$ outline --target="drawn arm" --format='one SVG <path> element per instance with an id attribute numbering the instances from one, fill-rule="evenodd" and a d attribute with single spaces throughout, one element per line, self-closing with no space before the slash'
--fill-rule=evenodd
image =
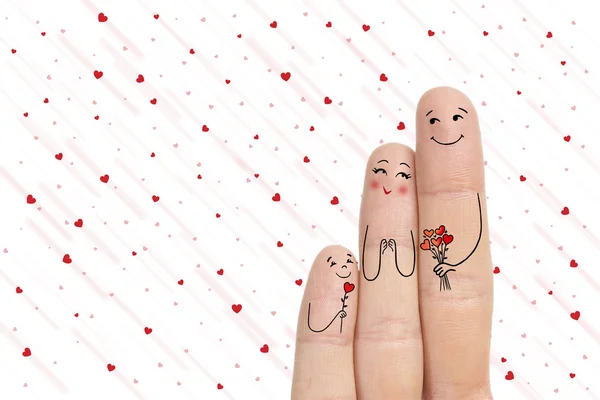
<path id="1" fill-rule="evenodd" d="M 412 230 L 411 231 L 411 235 L 413 247 L 413 264 L 412 271 L 407 275 L 403 274 L 400 269 L 398 265 L 397 253 L 395 240 L 393 240 L 393 248 L 395 264 L 396 268 L 402 277 L 409 277 L 414 273 L 416 265 L 416 249 L 414 240 L 414 236 Z"/>
<path id="2" fill-rule="evenodd" d="M 311 328 L 310 323 L 310 315 L 311 303 L 309 303 L 308 308 L 308 326 L 310 330 L 316 333 L 319 333 L 324 331 L 329 328 L 339 315 L 341 312 L 342 314 L 342 310 L 338 311 L 329 324 L 324 328 L 320 330 L 316 330 Z"/>
<path id="3" fill-rule="evenodd" d="M 461 261 L 456 264 L 454 264 L 444 263 L 444 264 L 455 267 L 463 263 L 474 253 L 478 246 L 479 245 L 482 234 L 482 212 L 480 198 L 479 193 L 477 193 L 478 204 L 479 208 L 479 213 L 480 229 L 479 236 L 475 245 L 472 251 Z"/>
<path id="4" fill-rule="evenodd" d="M 380 272 L 381 266 L 382 246 L 382 245 L 385 240 L 384 238 L 380 244 L 380 249 L 378 259 L 378 266 L 376 275 L 372 278 L 371 279 L 366 277 L 365 266 L 365 253 L 367 237 L 368 229 L 368 224 L 366 227 L 363 246 L 361 265 L 362 272 L 364 277 L 367 281 L 374 281 L 378 276 Z"/>

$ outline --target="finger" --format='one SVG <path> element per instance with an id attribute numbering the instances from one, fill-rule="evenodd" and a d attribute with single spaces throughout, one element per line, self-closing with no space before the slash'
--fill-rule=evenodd
<path id="1" fill-rule="evenodd" d="M 447 87 L 438 87 L 426 92 L 420 100 L 417 109 L 416 165 L 418 172 L 419 239 L 421 243 L 419 253 L 419 292 L 424 351 L 424 398 L 463 399 L 489 395 L 489 360 L 493 295 L 493 283 L 485 198 L 482 143 L 477 113 L 471 101 L 460 91 Z"/>
<path id="2" fill-rule="evenodd" d="M 341 246 L 328 246 L 318 254 L 312 266 L 307 282 L 298 319 L 295 360 L 292 388 L 292 399 L 356 399 L 353 354 L 353 339 L 356 321 L 358 297 L 358 274 L 357 261 L 349 250 Z"/>
<path id="3" fill-rule="evenodd" d="M 417 232 L 417 206 L 415 180 L 414 151 L 406 146 L 396 143 L 391 143 L 379 147 L 371 155 L 367 163 L 360 214 L 359 235 L 361 282 L 359 289 L 359 307 L 355 342 L 356 378 L 358 399 L 421 399 L 422 379 L 422 344 L 418 306 L 418 287 L 414 236 Z"/>

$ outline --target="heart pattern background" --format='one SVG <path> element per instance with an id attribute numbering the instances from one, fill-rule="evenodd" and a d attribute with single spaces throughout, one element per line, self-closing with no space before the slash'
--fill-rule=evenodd
<path id="1" fill-rule="evenodd" d="M 0 13 L 0 196 L 0 398 L 288 399 L 292 375 L 297 314 L 312 258 L 327 244 L 343 244 L 358 253 L 357 229 L 364 165 L 373 148 L 393 140 L 415 147 L 415 102 L 430 87 L 449 84 L 467 93 L 478 110 L 483 137 L 495 294 L 491 376 L 494 398 L 591 399 L 600 397 L 597 380 L 600 369 L 600 270 L 597 264 L 600 246 L 599 131 L 596 115 L 600 108 L 597 22 L 598 6 L 552 1 L 548 3 L 427 2 L 423 4 L 387 1 L 349 4 L 226 2 L 53 2 L 3 2 Z"/>

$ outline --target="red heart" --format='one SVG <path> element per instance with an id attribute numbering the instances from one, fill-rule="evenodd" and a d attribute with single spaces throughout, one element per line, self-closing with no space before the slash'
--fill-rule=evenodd
<path id="1" fill-rule="evenodd" d="M 305 164 L 306 163 L 309 163 L 310 161 L 310 160 L 306 155 L 303 160 Z"/>
<path id="2" fill-rule="evenodd" d="M 315 130 L 314 126 L 311 126 L 309 129 L 311 132 Z"/>
<path id="3" fill-rule="evenodd" d="M 256 140 L 260 139 L 259 138 L 259 135 L 255 135 L 254 138 Z"/>
<path id="4" fill-rule="evenodd" d="M 526 177 L 522 175 L 520 177 L 520 181 L 522 182 L 526 181 Z"/>
<path id="5" fill-rule="evenodd" d="M 431 243 L 435 245 L 436 247 L 440 245 L 442 241 L 442 237 L 437 237 L 439 238 L 433 239 L 432 238 Z"/>
<path id="6" fill-rule="evenodd" d="M 44 101 L 44 103 L 49 103 L 49 102 L 48 98 L 45 98 Z"/>
<path id="7" fill-rule="evenodd" d="M 571 140 L 571 136 L 569 135 L 563 137 L 564 141 L 569 142 Z"/>
<path id="8" fill-rule="evenodd" d="M 507 361 L 506 358 L 502 357 L 501 360 L 502 364 L 503 363 Z"/>
<path id="9" fill-rule="evenodd" d="M 507 371 L 509 372 L 505 375 L 505 379 L 508 380 L 512 380 L 514 379 L 514 375 L 512 371 Z"/>
<path id="10" fill-rule="evenodd" d="M 243 36 L 240 34 L 238 34 L 237 37 L 240 38 Z"/>
<path id="11" fill-rule="evenodd" d="M 22 353 L 22 354 L 24 357 L 28 357 L 32 355 L 31 351 L 27 346 Z"/>
<path id="12" fill-rule="evenodd" d="M 370 30 L 370 26 L 365 24 L 363 24 L 362 27 L 363 31 L 366 32 Z"/>
<path id="13" fill-rule="evenodd" d="M 326 105 L 327 103 L 327 105 L 332 103 L 332 100 L 327 96 L 328 97 L 325 97 L 324 102 Z"/>
<path id="14" fill-rule="evenodd" d="M 103 183 L 107 183 L 109 179 L 109 175 L 105 174 L 105 175 L 100 177 L 100 179 Z"/>
<path id="15" fill-rule="evenodd" d="M 302 279 L 299 279 L 295 281 L 296 285 L 301 286 L 302 284 Z"/>
<path id="16" fill-rule="evenodd" d="M 77 317 L 80 315 L 77 313 L 75 313 L 74 316 Z"/>
<path id="17" fill-rule="evenodd" d="M 561 212 L 562 215 L 567 215 L 569 214 L 569 210 L 568 207 L 564 207 L 562 211 Z"/>
<path id="18" fill-rule="evenodd" d="M 548 38 L 552 38 L 553 36 L 551 32 L 548 32 L 546 36 Z"/>
<path id="19" fill-rule="evenodd" d="M 195 52 L 193 48 L 191 49 L 190 49 L 189 53 L 193 55 L 194 53 L 195 55 Z"/>
<path id="20" fill-rule="evenodd" d="M 94 75 L 96 79 L 100 79 L 103 75 L 103 72 L 101 71 L 96 71 L 98 70 L 94 71 Z"/>
<path id="21" fill-rule="evenodd" d="M 223 385 L 219 383 L 217 385 L 217 389 L 219 390 L 223 389 Z"/>
<path id="22" fill-rule="evenodd" d="M 34 204 L 36 201 L 36 199 L 30 194 L 28 195 L 26 200 L 28 204 Z"/>
<path id="23" fill-rule="evenodd" d="M 151 101 L 150 99 L 150 103 L 154 105 L 157 104 L 157 99 L 155 98 L 154 97 Z"/>
<path id="24" fill-rule="evenodd" d="M 571 373 L 569 375 L 572 380 L 576 375 L 577 374 Z"/>
<path id="25" fill-rule="evenodd" d="M 28 117 L 28 112 L 26 112 L 22 115 L 24 115 L 24 117 Z"/>
<path id="26" fill-rule="evenodd" d="M 432 230 L 425 230 L 423 231 L 424 233 L 427 237 L 431 237 L 433 235 L 434 231 Z"/>
<path id="27" fill-rule="evenodd" d="M 270 25 L 271 28 L 276 28 L 277 26 L 277 22 L 275 21 L 273 21 Z"/>
<path id="28" fill-rule="evenodd" d="M 108 20 L 107 15 L 106 17 L 104 13 L 99 13 L 98 17 L 98 21 L 102 23 L 107 21 Z"/>
<path id="29" fill-rule="evenodd" d="M 159 19 L 159 14 L 155 14 L 154 17 L 155 19 Z"/>
<path id="30" fill-rule="evenodd" d="M 269 351 L 269 346 L 266 344 L 264 344 L 260 349 L 261 352 L 264 353 L 268 353 Z"/>
<path id="31" fill-rule="evenodd" d="M 277 242 L 277 247 L 283 247 L 283 243 L 280 241 Z"/>
<path id="32" fill-rule="evenodd" d="M 151 333 L 152 333 L 153 330 L 150 328 L 146 327 L 145 326 L 144 331 L 147 335 Z"/>
<path id="33" fill-rule="evenodd" d="M 281 197 L 280 198 L 280 194 L 278 193 L 276 193 L 272 198 L 273 201 L 275 202 L 279 202 Z"/>
<path id="34" fill-rule="evenodd" d="M 179 285 L 183 285 L 184 284 L 184 280 L 182 279 L 181 278 L 178 282 Z"/>
<path id="35" fill-rule="evenodd" d="M 291 75 L 291 73 L 289 72 L 284 72 L 286 73 L 281 73 L 281 77 L 284 81 L 288 81 L 290 79 Z"/>
<path id="36" fill-rule="evenodd" d="M 137 83 L 141 83 L 144 82 L 144 78 L 143 75 L 139 74 L 136 80 Z"/>
<path id="37" fill-rule="evenodd" d="M 114 371 L 116 367 L 115 366 L 111 364 L 107 364 L 107 368 L 109 372 L 110 372 Z"/>
<path id="38" fill-rule="evenodd" d="M 99 120 L 99 116 L 95 116 L 94 118 L 95 120 Z"/>
<path id="39" fill-rule="evenodd" d="M 216 213 L 216 218 L 220 218 L 222 216 L 218 213 Z"/>
<path id="40" fill-rule="evenodd" d="M 63 262 L 67 264 L 70 264 L 72 261 L 72 259 L 71 259 L 69 254 L 65 254 L 63 258 Z"/>
<path id="41" fill-rule="evenodd" d="M 242 305 L 240 304 L 235 304 L 231 306 L 232 309 L 236 314 L 240 312 L 242 308 Z"/>
<path id="42" fill-rule="evenodd" d="M 405 129 L 405 125 L 404 122 L 399 122 L 398 127 L 397 125 L 397 130 L 403 130 Z"/>
<path id="43" fill-rule="evenodd" d="M 81 228 L 83 224 L 83 223 L 82 219 L 78 219 L 78 220 L 74 222 L 74 225 L 77 227 Z"/>
<path id="44" fill-rule="evenodd" d="M 19 287 L 16 288 L 16 293 L 19 294 L 23 292 L 23 290 Z"/>
<path id="45" fill-rule="evenodd" d="M 437 229 L 436 229 L 435 233 L 438 235 L 442 235 L 445 231 L 445 227 L 446 226 L 442 225 Z"/>
<path id="46" fill-rule="evenodd" d="M 159 201 L 160 197 L 155 195 L 153 195 L 152 198 L 153 201 L 155 202 Z"/>
<path id="47" fill-rule="evenodd" d="M 483 31 L 483 35 L 486 36 L 488 36 L 488 32 L 487 31 Z"/>
<path id="48" fill-rule="evenodd" d="M 202 131 L 204 132 L 208 132 L 209 130 L 209 128 L 205 125 L 202 126 Z"/>
<path id="49" fill-rule="evenodd" d="M 553 291 L 549 291 L 548 294 L 551 295 L 553 294 Z"/>
<path id="50" fill-rule="evenodd" d="M 563 65 L 563 67 L 566 63 L 566 61 L 561 61 L 561 65 Z"/>
<path id="51" fill-rule="evenodd" d="M 571 260 L 570 265 L 570 267 L 575 268 L 579 265 L 578 264 L 575 260 Z"/>
<path id="52" fill-rule="evenodd" d="M 431 30 L 428 30 L 428 36 L 434 36 L 435 32 Z"/>
<path id="53" fill-rule="evenodd" d="M 446 245 L 450 244 L 453 240 L 453 235 L 444 234 L 443 236 L 443 240 Z"/>
<path id="54" fill-rule="evenodd" d="M 225 80 L 226 84 L 228 84 L 232 81 L 228 79 L 227 79 Z"/>
<path id="55" fill-rule="evenodd" d="M 499 267 L 496 266 L 493 271 L 494 274 L 496 274 L 500 273 L 500 271 Z"/>
<path id="56" fill-rule="evenodd" d="M 326 25 L 327 28 L 331 28 L 332 27 L 332 23 L 330 22 L 329 21 Z"/>
<path id="57" fill-rule="evenodd" d="M 347 282 L 345 283 L 344 284 L 344 289 L 345 293 L 349 293 L 353 291 L 355 287 L 355 285 L 351 283 Z"/>
<path id="58" fill-rule="evenodd" d="M 517 91 L 517 95 L 520 95 L 521 93 L 521 91 Z"/>
<path id="59" fill-rule="evenodd" d="M 222 276 L 224 274 L 224 270 L 222 269 L 221 269 L 217 271 L 217 274 Z"/>
<path id="60" fill-rule="evenodd" d="M 13 49 L 11 50 L 12 54 L 14 54 L 18 51 L 15 49 Z"/>
<path id="61" fill-rule="evenodd" d="M 420 244 L 420 248 L 423 250 L 429 250 L 430 248 L 430 244 L 429 239 L 425 239 L 423 243 Z"/>
<path id="62" fill-rule="evenodd" d="M 389 79 L 387 77 L 383 72 L 380 76 L 380 81 L 385 82 Z"/>
<path id="63" fill-rule="evenodd" d="M 259 174 L 254 174 L 255 178 L 258 178 L 259 176 Z"/>
<path id="64" fill-rule="evenodd" d="M 197 176 L 197 179 L 202 179 L 202 177 L 199 173 Z"/>
<path id="65" fill-rule="evenodd" d="M 339 204 L 339 198 L 338 200 L 337 196 L 334 196 L 330 202 L 332 205 L 336 205 Z"/>
<path id="66" fill-rule="evenodd" d="M 578 311 L 571 313 L 570 316 L 572 319 L 577 320 L 580 318 L 580 312 Z"/>
<path id="67" fill-rule="evenodd" d="M 132 251 L 132 256 L 136 256 L 138 254 L 134 251 Z"/>

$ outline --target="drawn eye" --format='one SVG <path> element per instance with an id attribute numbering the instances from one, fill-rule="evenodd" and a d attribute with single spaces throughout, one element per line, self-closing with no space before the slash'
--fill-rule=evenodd
<path id="1" fill-rule="evenodd" d="M 337 263 L 336 263 L 333 261 L 332 260 L 330 267 L 330 268 L 334 266 L 335 265 L 337 265 Z"/>
<path id="2" fill-rule="evenodd" d="M 399 172 L 396 176 L 397 177 L 399 175 L 404 178 L 406 179 L 410 179 L 411 177 L 411 175 L 409 174 L 407 174 L 403 172 Z"/>
<path id="3" fill-rule="evenodd" d="M 431 118 L 429 122 L 433 125 L 435 122 L 436 121 L 440 122 L 440 120 L 436 118 Z"/>
<path id="4" fill-rule="evenodd" d="M 347 263 L 354 263 L 349 259 L 348 258 Z"/>
<path id="5" fill-rule="evenodd" d="M 373 171 L 375 174 L 379 174 L 377 173 L 381 172 L 386 175 L 387 175 L 387 173 L 385 169 L 379 168 L 373 168 Z"/>
<path id="6" fill-rule="evenodd" d="M 463 118 L 461 115 L 454 115 L 453 118 L 454 121 L 458 121 L 458 118 L 464 119 Z"/>

